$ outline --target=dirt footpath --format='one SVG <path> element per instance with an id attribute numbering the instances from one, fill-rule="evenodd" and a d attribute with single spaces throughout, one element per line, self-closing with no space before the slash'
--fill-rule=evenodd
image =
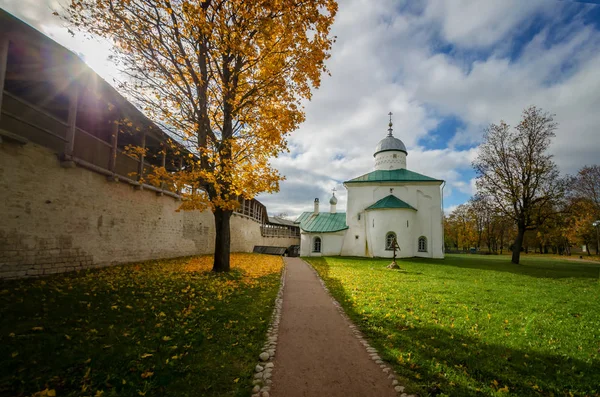
<path id="1" fill-rule="evenodd" d="M 370 358 L 364 347 L 352 333 L 346 320 L 342 317 L 315 275 L 305 262 L 298 258 L 286 258 L 287 270 L 283 299 L 283 304 L 272 381 L 271 396 L 279 397 L 314 396 L 370 396 L 393 397 L 397 395 L 385 373 Z"/>

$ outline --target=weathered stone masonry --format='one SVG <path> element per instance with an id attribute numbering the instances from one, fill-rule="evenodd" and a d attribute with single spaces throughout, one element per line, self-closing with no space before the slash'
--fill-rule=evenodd
<path id="1" fill-rule="evenodd" d="M 214 225 L 212 213 L 205 211 L 176 211 L 181 201 L 168 196 L 161 196 L 149 191 L 139 190 L 128 184 L 108 182 L 103 175 L 79 167 L 62 168 L 56 155 L 51 151 L 33 143 L 21 145 L 4 142 L 0 144 L 0 278 L 12 278 L 44 275 L 81 269 L 143 260 L 212 253 L 214 248 Z M 255 245 L 287 246 L 299 243 L 297 238 L 261 237 L 259 222 L 238 214 L 232 217 L 232 252 L 251 252 Z"/>

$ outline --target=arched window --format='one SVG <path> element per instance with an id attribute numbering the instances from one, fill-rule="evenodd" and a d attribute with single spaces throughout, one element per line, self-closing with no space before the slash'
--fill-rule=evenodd
<path id="1" fill-rule="evenodd" d="M 321 238 L 316 236 L 313 242 L 313 252 L 320 253 L 321 251 Z"/>
<path id="2" fill-rule="evenodd" d="M 422 236 L 418 238 L 418 252 L 427 252 L 427 241 L 426 237 Z"/>
<path id="3" fill-rule="evenodd" d="M 388 250 L 394 250 L 394 242 L 396 239 L 396 234 L 393 232 L 389 232 L 386 234 L 386 238 L 385 243 L 386 241 L 385 249 Z"/>

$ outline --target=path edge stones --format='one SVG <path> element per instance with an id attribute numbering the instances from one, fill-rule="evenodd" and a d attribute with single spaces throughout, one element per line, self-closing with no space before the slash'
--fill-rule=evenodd
<path id="1" fill-rule="evenodd" d="M 287 269 L 287 265 L 282 256 L 283 264 L 280 281 L 280 286 L 275 301 L 275 305 L 267 333 L 267 340 L 263 346 L 262 351 L 259 355 L 259 360 L 254 370 L 253 381 L 252 397 L 268 397 L 272 382 L 271 378 L 274 365 L 273 361 L 275 356 L 278 336 L 279 325 L 281 317 L 283 298 L 283 294 Z"/>
<path id="2" fill-rule="evenodd" d="M 418 397 L 414 394 L 408 394 L 404 392 L 405 388 L 406 387 L 399 384 L 398 377 L 394 370 L 383 361 L 375 348 L 371 346 L 362 333 L 345 312 L 343 308 L 331 293 L 316 269 L 308 262 L 303 260 L 303 261 L 311 270 L 316 276 L 337 309 L 348 325 L 354 335 L 365 348 L 370 357 L 381 369 L 391 383 L 394 389 L 400 397 Z M 261 397 L 258 393 L 254 397 Z M 263 397 L 268 397 L 268 393 L 267 395 Z"/>

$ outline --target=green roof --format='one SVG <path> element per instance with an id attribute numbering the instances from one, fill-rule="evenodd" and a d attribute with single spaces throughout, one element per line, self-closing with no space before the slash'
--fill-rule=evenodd
<path id="1" fill-rule="evenodd" d="M 300 228 L 304 231 L 314 233 L 323 233 L 340 231 L 349 228 L 346 224 L 346 213 L 320 213 L 315 215 L 313 212 L 304 212 L 297 218 L 295 222 L 300 224 Z"/>
<path id="2" fill-rule="evenodd" d="M 405 169 L 398 169 L 394 170 L 377 170 L 363 175 L 345 182 L 346 183 L 382 182 L 443 182 L 443 180 L 436 179 Z"/>
<path id="3" fill-rule="evenodd" d="M 366 208 L 366 210 L 383 209 L 411 209 L 415 210 L 417 209 L 400 199 L 392 195 L 388 195 L 370 206 Z"/>

